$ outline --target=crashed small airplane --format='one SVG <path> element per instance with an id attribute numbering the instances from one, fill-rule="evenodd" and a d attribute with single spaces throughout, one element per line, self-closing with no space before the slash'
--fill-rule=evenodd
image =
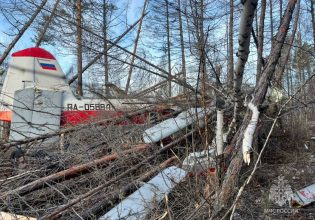
<path id="1" fill-rule="evenodd" d="M 49 52 L 41 48 L 33 47 L 13 53 L 11 61 L 5 78 L 0 96 L 0 121 L 11 122 L 11 127 L 10 140 L 19 140 L 29 137 L 33 137 L 57 130 L 62 126 L 76 125 L 82 123 L 86 123 L 101 117 L 104 118 L 111 118 L 121 116 L 128 110 L 144 107 L 137 99 L 91 99 L 75 96 L 66 80 L 65 75 L 55 57 Z M 146 123 L 149 113 L 143 115 L 139 115 L 131 118 L 131 123 L 137 124 Z"/>

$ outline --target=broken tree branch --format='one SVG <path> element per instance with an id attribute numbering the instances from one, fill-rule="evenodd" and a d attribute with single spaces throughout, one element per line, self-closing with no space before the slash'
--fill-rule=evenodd
<path id="1" fill-rule="evenodd" d="M 104 198 L 104 196 L 100 196 L 104 199 L 95 204 L 90 208 L 89 209 L 84 211 L 85 212 L 80 215 L 84 218 L 82 219 L 87 219 L 93 215 L 97 214 L 97 213 L 106 208 L 107 208 L 113 204 L 118 201 L 122 194 L 125 195 L 136 187 L 141 183 L 146 181 L 156 173 L 162 169 L 166 168 L 168 166 L 172 163 L 177 160 L 177 156 L 173 156 L 152 169 L 144 174 L 134 182 L 128 184 L 121 189 L 116 190 L 108 195 Z"/>
<path id="2" fill-rule="evenodd" d="M 147 158 L 136 165 L 127 170 L 119 175 L 118 175 L 105 183 L 100 185 L 97 187 L 84 194 L 80 195 L 77 197 L 71 200 L 66 204 L 62 205 L 58 207 L 50 213 L 42 217 L 42 219 L 55 219 L 63 212 L 74 205 L 89 197 L 94 195 L 104 188 L 109 186 L 124 177 L 131 173 L 150 161 L 156 158 L 156 156 L 168 150 L 176 144 L 185 139 L 189 136 L 195 132 L 195 130 L 193 130 L 188 133 L 177 139 L 169 144 L 165 146 L 156 153 L 153 155 Z"/>
<path id="3" fill-rule="evenodd" d="M 65 179 L 69 176 L 73 176 L 86 171 L 91 171 L 102 165 L 114 160 L 125 155 L 148 149 L 151 145 L 147 144 L 141 144 L 131 149 L 129 149 L 119 153 L 114 153 L 110 155 L 103 156 L 103 157 L 84 164 L 77 165 L 64 170 L 36 180 L 20 187 L 5 193 L 0 197 L 6 197 L 12 194 L 18 194 L 22 195 L 33 190 L 50 182 L 59 180 L 63 178 Z"/>
<path id="4" fill-rule="evenodd" d="M 137 35 L 135 41 L 133 50 L 133 54 L 136 54 L 137 52 L 138 42 L 139 42 L 143 19 L 141 19 L 137 32 Z M 131 79 L 131 77 L 133 69 L 133 65 L 130 65 L 128 73 L 128 76 L 125 88 L 125 93 L 128 93 L 129 88 Z M 144 3 L 142 11 L 142 17 L 144 17 L 147 4 L 148 1 L 146 0 L 144 0 Z M 135 58 L 135 57 L 136 56 L 132 55 L 130 63 L 133 64 L 134 64 Z"/>
<path id="5" fill-rule="evenodd" d="M 39 47 L 41 45 L 42 41 L 43 40 L 47 30 L 53 18 L 55 12 L 57 8 L 60 1 L 61 0 L 56 0 L 55 4 L 54 5 L 51 13 L 49 17 L 45 23 L 45 24 L 42 31 L 41 32 L 36 43 L 35 47 Z"/>

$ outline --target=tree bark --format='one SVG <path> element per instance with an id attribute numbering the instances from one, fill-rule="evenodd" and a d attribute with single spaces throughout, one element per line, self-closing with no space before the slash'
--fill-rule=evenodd
<path id="1" fill-rule="evenodd" d="M 241 88 L 242 84 L 245 65 L 248 59 L 250 43 L 250 39 L 253 23 L 254 18 L 258 0 L 248 0 L 244 3 L 241 17 L 239 35 L 238 39 L 239 43 L 239 47 L 237 55 L 238 57 L 236 65 L 234 71 L 234 98 L 235 102 L 234 105 L 233 122 L 236 125 L 229 126 L 237 129 L 239 125 L 239 112 L 241 105 Z"/>
<path id="2" fill-rule="evenodd" d="M 273 75 L 280 56 L 281 50 L 283 45 L 289 28 L 293 13 L 297 0 L 289 0 L 286 12 L 282 20 L 282 23 L 276 36 L 275 44 L 271 51 L 271 53 L 268 61 L 266 64 L 258 83 L 255 88 L 252 101 L 255 106 L 260 106 L 264 101 L 268 86 L 271 79 Z M 237 133 L 234 137 L 230 146 L 232 146 L 225 149 L 225 154 L 230 154 L 232 150 L 235 153 L 232 159 L 227 171 L 218 197 L 216 201 L 217 206 L 216 209 L 216 213 L 221 210 L 225 205 L 229 203 L 229 199 L 234 195 L 237 179 L 243 163 L 243 156 L 241 148 L 242 140 L 244 132 L 248 125 L 251 117 L 249 113 L 247 113 L 241 127 Z"/>
<path id="3" fill-rule="evenodd" d="M 131 57 L 131 64 L 128 72 L 128 76 L 125 89 L 125 91 L 127 94 L 130 86 L 131 77 L 133 69 L 133 65 L 135 60 L 135 56 L 133 55 Z M 142 23 L 143 19 L 141 19 L 138 27 L 137 34 L 135 41 L 133 50 L 133 54 L 135 54 L 137 53 L 138 42 L 140 38 L 141 29 L 142 27 Z M 144 17 L 147 3 L 147 0 L 144 0 L 144 3 L 141 16 L 142 18 Z"/>
<path id="4" fill-rule="evenodd" d="M 261 70 L 263 66 L 262 60 L 263 58 L 263 53 L 264 35 L 264 25 L 266 6 L 266 0 L 262 0 L 261 3 L 261 9 L 260 20 L 258 36 L 258 43 L 257 60 L 257 68 L 256 79 L 256 83 L 258 83 L 260 75 L 261 75 Z"/>
<path id="5" fill-rule="evenodd" d="M 108 54 L 107 35 L 107 31 L 108 27 L 107 22 L 108 24 L 107 18 L 107 14 L 108 10 L 107 9 L 107 5 L 106 0 L 103 0 L 103 37 L 104 61 L 104 80 L 105 96 L 108 98 L 110 95 L 108 84 L 109 84 L 109 71 L 108 58 Z"/>
<path id="6" fill-rule="evenodd" d="M 28 22 L 26 22 L 21 30 L 19 30 L 19 32 L 3 53 L 0 59 L 0 65 L 2 64 L 8 55 L 15 45 L 19 40 L 27 29 L 28 29 L 45 5 L 47 1 L 48 0 L 43 0 L 41 4 L 39 5 L 34 13 L 31 17 Z"/>
<path id="7" fill-rule="evenodd" d="M 82 72 L 83 74 L 82 67 L 82 27 L 81 29 L 82 21 L 82 9 L 81 0 L 77 0 L 76 3 L 76 22 L 77 34 L 76 38 L 77 48 L 77 73 L 78 77 L 77 94 L 81 96 L 83 96 L 82 79 Z"/>
<path id="8" fill-rule="evenodd" d="M 315 50 L 315 22 L 314 7 L 314 2 L 315 0 L 310 0 L 311 2 L 311 17 L 313 32 L 313 40 L 314 52 Z"/>
<path id="9" fill-rule="evenodd" d="M 280 22 L 282 18 L 283 6 L 283 1 L 281 0 L 279 0 L 280 14 Z"/>
<path id="10" fill-rule="evenodd" d="M 229 34 L 228 39 L 229 43 L 228 48 L 229 59 L 228 60 L 228 80 L 228 88 L 233 88 L 234 69 L 234 52 L 233 48 L 234 44 L 233 45 L 234 27 L 234 0 L 230 0 L 230 7 L 229 26 Z"/>
<path id="11" fill-rule="evenodd" d="M 274 42 L 273 41 L 274 32 L 273 29 L 273 3 L 272 1 L 274 0 L 270 0 L 270 5 L 269 3 L 270 9 L 270 27 L 271 39 L 270 37 L 271 41 L 271 47 L 272 47 Z"/>
<path id="12" fill-rule="evenodd" d="M 169 1 L 167 0 L 165 0 L 166 8 L 166 23 L 167 41 L 167 47 L 168 65 L 168 73 L 169 77 L 168 86 L 168 96 L 170 97 L 172 96 L 172 92 L 171 75 L 171 51 L 170 34 L 169 16 Z"/>
<path id="13" fill-rule="evenodd" d="M 300 12 L 300 0 L 297 0 L 297 6 L 295 19 L 292 32 L 287 45 L 286 45 L 283 47 L 287 46 L 287 50 L 283 51 L 282 52 L 282 56 L 280 59 L 279 65 L 277 67 L 275 74 L 274 80 L 277 87 L 281 88 L 283 78 L 286 65 L 288 62 L 290 55 L 291 49 L 293 45 L 297 29 L 298 25 L 299 18 Z"/>
<path id="14" fill-rule="evenodd" d="M 55 4 L 54 4 L 53 8 L 49 17 L 45 23 L 45 24 L 42 31 L 41 30 L 40 36 L 39 36 L 37 41 L 35 47 L 39 47 L 41 44 L 43 39 L 50 24 L 54 16 L 56 10 L 60 1 L 61 0 L 56 0 Z"/>
<path id="15" fill-rule="evenodd" d="M 180 39 L 181 55 L 182 63 L 182 67 L 181 74 L 182 72 L 183 82 L 187 83 L 186 82 L 186 68 L 185 51 L 184 37 L 183 30 L 182 17 L 181 4 L 181 0 L 178 0 L 178 11 L 179 25 Z M 184 86 L 183 90 L 184 94 L 186 92 L 186 88 Z"/>
<path id="16" fill-rule="evenodd" d="M 190 0 L 190 5 L 193 19 L 193 23 L 195 31 L 195 35 L 197 40 L 197 47 L 199 58 L 199 74 L 201 83 L 199 84 L 200 86 L 202 96 L 204 97 L 205 95 L 206 90 L 205 85 L 207 80 L 206 69 L 206 63 L 205 44 L 206 46 L 204 31 L 204 1 L 202 0 L 198 1 L 194 1 Z"/>

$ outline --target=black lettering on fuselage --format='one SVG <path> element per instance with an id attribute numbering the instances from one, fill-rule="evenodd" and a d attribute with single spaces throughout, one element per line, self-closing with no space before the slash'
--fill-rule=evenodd
<path id="1" fill-rule="evenodd" d="M 74 105 L 71 104 L 67 104 L 67 110 L 70 111 L 72 110 L 72 106 Z"/>
<path id="2" fill-rule="evenodd" d="M 74 104 L 73 106 L 73 110 L 78 110 L 77 105 L 78 104 Z"/>
<path id="3" fill-rule="evenodd" d="M 100 111 L 106 111 L 111 110 L 111 104 L 84 104 L 84 106 L 79 106 L 80 110 L 91 111 L 95 110 Z M 72 111 L 79 110 L 77 104 L 67 104 L 67 109 L 68 111 Z"/>

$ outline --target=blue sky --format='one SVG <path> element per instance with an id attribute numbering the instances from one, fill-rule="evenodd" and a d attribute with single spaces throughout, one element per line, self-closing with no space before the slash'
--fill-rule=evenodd
<path id="1" fill-rule="evenodd" d="M 143 0 L 120 0 L 116 3 L 119 8 L 125 8 L 126 5 L 129 4 L 129 7 L 127 13 L 127 17 L 129 24 L 131 24 L 136 21 L 139 17 L 143 3 Z M 59 54 L 57 49 L 51 46 L 44 45 L 43 47 L 50 52 L 56 57 L 64 72 L 67 72 L 71 65 L 76 64 L 75 56 L 71 55 L 64 56 Z M 31 40 L 35 34 L 31 27 L 23 35 L 15 46 L 8 57 L 9 60 L 11 54 L 17 51 L 34 46 L 34 44 Z M 3 45 L 9 45 L 12 40 L 15 36 L 9 36 L 5 33 L 13 33 L 7 29 L 11 26 L 3 17 L 0 13 L 0 21 L 1 19 L 0 28 L 0 43 Z M 117 30 L 118 36 L 124 30 Z M 2 45 L 0 48 L 0 52 L 5 49 Z"/>

